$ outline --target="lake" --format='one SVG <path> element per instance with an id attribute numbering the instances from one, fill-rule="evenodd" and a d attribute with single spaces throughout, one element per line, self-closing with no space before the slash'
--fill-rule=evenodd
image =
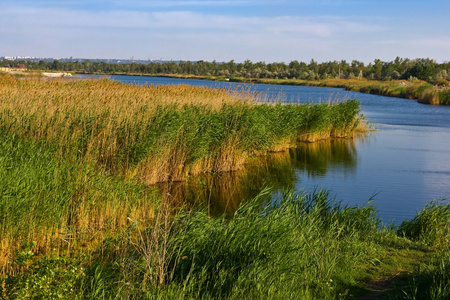
<path id="1" fill-rule="evenodd" d="M 365 136 L 353 139 L 341 139 L 301 145 L 297 148 L 284 153 L 275 153 L 263 158 L 255 158 L 245 170 L 217 176 L 203 176 L 181 183 L 159 186 L 193 205 L 206 205 L 212 214 L 232 213 L 240 203 L 253 197 L 264 187 L 272 187 L 274 197 L 286 189 L 311 191 L 317 188 L 324 188 L 337 200 L 349 205 L 361 205 L 372 199 L 371 204 L 377 208 L 379 217 L 386 223 L 391 222 L 398 224 L 405 218 L 410 219 L 431 200 L 444 198 L 450 195 L 450 107 L 424 105 L 411 100 L 351 92 L 336 88 L 332 88 L 233 83 L 202 80 L 135 76 L 109 76 L 110 78 L 124 83 L 145 84 L 186 84 L 198 86 L 224 87 L 234 89 L 246 88 L 262 93 L 264 98 L 275 99 L 288 103 L 325 102 L 346 99 L 359 99 L 361 111 L 377 130 Z"/>

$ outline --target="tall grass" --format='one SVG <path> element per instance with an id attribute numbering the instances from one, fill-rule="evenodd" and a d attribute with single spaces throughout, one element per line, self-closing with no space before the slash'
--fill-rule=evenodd
<path id="1" fill-rule="evenodd" d="M 142 227 L 136 221 L 120 236 L 104 243 L 94 255 L 77 281 L 80 298 L 92 298 L 101 295 L 106 298 L 145 298 L 248 299 L 277 298 L 336 299 L 349 293 L 346 286 L 356 279 L 361 265 L 367 257 L 376 253 L 370 246 L 379 234 L 377 230 L 378 222 L 373 207 L 346 207 L 334 202 L 325 191 L 295 194 L 287 192 L 278 201 L 266 203 L 267 191 L 263 192 L 258 197 L 238 210 L 231 220 L 209 217 L 203 212 L 179 213 L 175 218 L 168 220 L 166 206 L 162 206 L 161 210 L 150 227 Z M 24 280 L 39 280 L 39 271 L 32 267 L 28 273 L 9 279 L 14 283 L 9 295 L 19 295 L 24 292 Z"/>
<path id="2" fill-rule="evenodd" d="M 418 213 L 412 220 L 406 220 L 399 226 L 398 231 L 399 234 L 413 240 L 417 240 L 428 245 L 433 246 L 446 245 L 450 243 L 450 204 L 445 204 L 442 200 L 438 201 L 433 201 L 426 205 L 424 209 Z"/>
<path id="3" fill-rule="evenodd" d="M 397 293 L 396 298 L 401 299 L 450 299 L 450 212 L 450 204 L 446 204 L 443 200 L 438 201 L 433 201 L 426 205 L 424 209 L 418 213 L 413 219 L 402 222 L 397 231 L 400 235 L 429 246 L 434 249 L 437 249 L 431 260 L 428 264 L 422 264 L 418 266 L 412 276 L 401 289 L 402 293 Z"/>
<path id="4" fill-rule="evenodd" d="M 184 180 L 187 175 L 240 169 L 249 155 L 290 147 L 300 140 L 310 141 L 333 136 L 350 136 L 362 128 L 357 100 L 335 104 L 307 105 L 255 104 L 255 96 L 248 92 L 233 92 L 226 90 L 185 86 L 151 86 L 147 87 L 129 86 L 106 80 L 94 81 L 61 81 L 19 80 L 5 76 L 0 83 L 4 91 L 0 97 L 0 129 L 7 134 L 21 136 L 57 145 L 60 157 L 74 154 L 116 175 L 134 178 L 146 183 Z"/>
<path id="5" fill-rule="evenodd" d="M 10 257 L 24 243 L 36 241 L 35 253 L 46 253 L 50 252 L 66 254 L 75 248 L 95 246 L 96 241 L 101 241 L 105 236 L 129 223 L 128 217 L 132 214 L 138 214 L 140 218 L 149 219 L 153 217 L 154 203 L 160 197 L 156 193 L 133 182 L 126 182 L 101 171 L 75 157 L 66 157 L 62 160 L 57 156 L 58 150 L 42 142 L 30 141 L 20 137 L 0 133 L 0 213 L 0 270 L 4 272 L 8 270 Z"/>
<path id="6" fill-rule="evenodd" d="M 18 274 L 11 274 L 6 278 L 3 296 L 9 299 L 24 299 L 58 297 L 77 299 L 106 298 L 121 299 L 184 299 L 188 298 L 203 299 L 325 299 L 356 298 L 369 290 L 363 288 L 368 281 L 391 275 L 397 277 L 399 270 L 413 271 L 407 280 L 400 281 L 392 291 L 385 291 L 384 296 L 390 299 L 447 299 L 449 295 L 448 243 L 443 245 L 439 240 L 430 247 L 418 240 L 412 241 L 404 237 L 398 237 L 392 229 L 383 227 L 376 216 L 376 210 L 369 204 L 361 206 L 344 206 L 330 197 L 325 190 L 295 193 L 287 191 L 275 200 L 268 201 L 268 190 L 263 190 L 257 197 L 237 210 L 231 219 L 210 217 L 203 211 L 192 212 L 183 211 L 173 214 L 168 197 L 161 203 L 152 220 L 143 224 L 139 218 L 131 216 L 132 222 L 116 236 L 106 239 L 94 249 L 89 257 L 44 257 L 33 261 L 29 268 Z M 13 264 L 19 265 L 31 260 L 35 244 L 24 246 L 15 257 Z M 414 219 L 431 214 L 437 217 L 448 214 L 448 206 L 431 204 Z M 434 232 L 439 222 L 422 222 L 421 231 Z M 415 255 L 427 255 L 428 260 L 417 261 Z M 401 235 L 404 231 L 401 226 L 397 231 Z M 404 223 L 418 223 L 413 219 Z M 385 273 L 391 267 L 393 274 Z M 408 259 L 406 265 L 399 261 Z"/>

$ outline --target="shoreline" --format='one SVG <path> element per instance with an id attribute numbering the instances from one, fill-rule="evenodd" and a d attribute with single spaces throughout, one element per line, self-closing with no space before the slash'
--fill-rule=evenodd
<path id="1" fill-rule="evenodd" d="M 382 81 L 362 79 L 334 79 L 312 80 L 286 79 L 247 78 L 238 77 L 214 76 L 207 76 L 176 74 L 154 74 L 132 73 L 115 73 L 111 74 L 91 73 L 85 73 L 77 72 L 77 74 L 132 76 L 155 77 L 159 77 L 183 79 L 190 79 L 247 83 L 251 83 L 277 85 L 306 86 L 341 88 L 350 91 L 389 97 L 394 97 L 417 101 L 422 104 L 437 105 L 450 105 L 450 87 L 433 85 L 421 80 L 410 81 L 406 80 L 400 80 Z"/>
<path id="2" fill-rule="evenodd" d="M 44 72 L 40 70 L 32 70 L 16 68 L 2 68 L 4 67 L 0 68 L 0 72 L 4 72 L 8 74 L 17 75 L 24 75 L 41 76 L 51 78 L 62 78 L 73 77 L 72 73 L 68 72 Z"/>

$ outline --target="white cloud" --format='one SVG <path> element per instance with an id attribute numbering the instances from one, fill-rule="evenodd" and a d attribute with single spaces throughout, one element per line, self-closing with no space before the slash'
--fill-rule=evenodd
<path id="1" fill-rule="evenodd" d="M 51 9 L 40 8 L 36 9 L 22 9 L 10 10 L 6 13 L 0 13 L 4 23 L 9 23 L 11 29 L 26 23 L 36 29 L 49 27 L 64 28 L 70 27 L 87 28 L 121 28 L 125 29 L 154 28 L 165 30 L 180 30 L 184 31 L 188 29 L 209 30 L 229 30 L 238 32 L 267 31 L 280 34 L 287 33 L 299 33 L 320 36 L 327 36 L 342 32 L 370 32 L 384 30 L 378 25 L 367 25 L 363 23 L 349 22 L 342 18 L 334 18 L 324 17 L 320 18 L 298 17 L 244 17 L 217 15 L 211 15 L 186 11 L 154 12 L 124 11 L 105 11 L 99 12 L 77 11 L 71 11 L 59 9 Z"/>
<path id="2" fill-rule="evenodd" d="M 312 58 L 317 60 L 352 59 L 371 61 L 375 58 L 391 55 L 405 57 L 411 53 L 411 48 L 424 49 L 423 53 L 431 52 L 430 56 L 439 59 L 440 49 L 450 50 L 450 40 L 445 38 L 424 40 L 413 37 L 402 42 L 394 37 L 392 32 L 396 32 L 385 21 L 381 27 L 378 17 L 365 18 L 326 16 L 311 17 L 293 16 L 235 16 L 212 14 L 182 10 L 179 6 L 177 11 L 135 10 L 109 10 L 94 11 L 51 8 L 17 8 L 10 7 L 0 10 L 0 39 L 9 42 L 0 44 L 0 56 L 28 55 L 33 56 L 127 58 L 125 57 L 146 58 L 224 60 L 242 61 L 246 59 L 272 61 L 308 60 Z M 198 5 L 212 1 L 181 1 L 151 1 L 152 5 L 180 6 L 188 3 Z M 238 1 L 214 1 L 218 5 L 235 5 Z M 141 1 L 130 1 L 135 4 Z M 255 1 L 243 1 L 249 3 Z"/>

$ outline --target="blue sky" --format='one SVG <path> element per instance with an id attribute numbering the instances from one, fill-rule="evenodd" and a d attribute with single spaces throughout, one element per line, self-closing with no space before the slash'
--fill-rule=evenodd
<path id="1" fill-rule="evenodd" d="M 229 61 L 233 59 L 238 62 L 246 60 L 272 62 L 288 62 L 295 60 L 309 62 L 311 58 L 319 62 L 345 59 L 370 62 L 377 58 L 386 61 L 394 60 L 397 55 L 403 58 L 431 58 L 441 62 L 450 61 L 450 0 L 376 0 L 281 0 L 277 1 L 257 0 L 131 0 L 127 1 L 111 0 L 88 1 L 84 0 L 0 0 L 0 56 L 68 57 L 87 58 L 128 58 L 143 59 Z"/>

